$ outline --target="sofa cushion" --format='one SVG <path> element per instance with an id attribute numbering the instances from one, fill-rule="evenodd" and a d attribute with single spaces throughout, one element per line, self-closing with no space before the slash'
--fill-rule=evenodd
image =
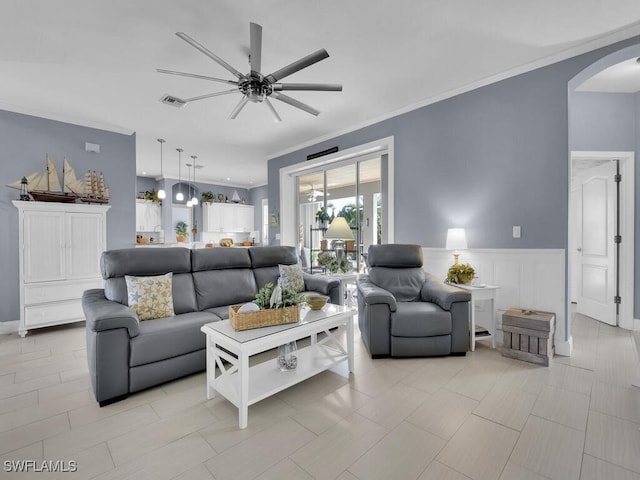
<path id="1" fill-rule="evenodd" d="M 391 335 L 405 337 L 427 337 L 451 334 L 452 326 L 450 313 L 442 309 L 436 304 L 424 302 L 397 302 L 397 306 L 396 311 L 391 313 Z"/>
<path id="2" fill-rule="evenodd" d="M 218 306 L 220 307 L 216 307 L 210 308 L 204 311 L 214 314 L 223 320 L 225 320 L 229 319 L 229 306 Z"/>
<path id="3" fill-rule="evenodd" d="M 302 270 L 299 264 L 288 265 L 284 265 L 280 264 L 279 269 L 280 278 L 282 281 L 282 286 L 292 289 L 296 292 L 300 292 L 304 291 L 305 285 L 303 277 Z"/>
<path id="4" fill-rule="evenodd" d="M 101 272 L 104 280 L 126 275 L 141 276 L 159 275 L 171 272 L 175 274 L 180 273 L 189 273 L 191 269 L 191 253 L 188 248 L 130 248 L 104 251 L 101 256 Z"/>
<path id="5" fill-rule="evenodd" d="M 130 339 L 130 353 L 129 366 L 133 367 L 167 359 L 205 348 L 205 335 L 199 330 L 204 324 L 221 320 L 215 315 L 208 312 L 193 312 L 190 313 L 147 321 L 140 324 L 140 332 L 138 336 Z"/>
<path id="6" fill-rule="evenodd" d="M 251 260 L 249 254 L 248 249 L 244 248 L 206 248 L 204 249 L 196 249 L 192 250 L 192 255 L 191 259 L 193 272 L 216 270 L 242 268 L 251 268 Z"/>
<path id="7" fill-rule="evenodd" d="M 422 249 L 419 245 L 407 244 L 393 244 L 375 245 L 369 245 L 367 260 L 368 267 L 379 267 L 402 268 L 423 267 L 423 260 Z"/>
<path id="8" fill-rule="evenodd" d="M 372 283 L 392 293 L 397 301 L 403 302 L 419 300 L 420 298 L 422 286 L 425 280 L 425 271 L 418 267 L 407 268 L 373 267 L 369 269 L 369 278 Z"/>
<path id="9" fill-rule="evenodd" d="M 248 302 L 254 299 L 258 290 L 252 270 L 248 268 L 240 268 L 236 269 L 214 270 L 193 272 L 193 278 L 195 287 L 195 291 L 199 310 L 205 310 L 210 308 Z"/>
<path id="10" fill-rule="evenodd" d="M 295 247 L 289 246 L 267 246 L 265 247 L 252 247 L 248 249 L 251 260 L 251 264 L 253 268 L 273 266 L 276 266 L 280 264 L 286 265 L 290 265 L 298 263 L 298 259 Z"/>
<path id="11" fill-rule="evenodd" d="M 173 316 L 175 315 L 173 304 L 172 283 L 172 273 L 168 273 L 164 275 L 154 276 L 138 277 L 126 275 L 125 280 L 127 285 L 128 299 L 128 306 L 133 308 L 141 321 Z"/>

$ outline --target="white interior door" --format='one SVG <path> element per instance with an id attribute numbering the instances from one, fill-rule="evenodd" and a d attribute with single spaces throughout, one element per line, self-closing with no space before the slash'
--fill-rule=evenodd
<path id="1" fill-rule="evenodd" d="M 616 186 L 615 182 L 616 162 L 610 161 L 598 166 L 587 170 L 579 175 L 577 181 L 579 188 L 579 211 L 581 222 L 577 248 L 579 262 L 577 310 L 580 313 L 612 325 L 616 325 L 616 307 L 614 299 L 616 292 L 616 253 L 614 240 L 616 224 Z"/>

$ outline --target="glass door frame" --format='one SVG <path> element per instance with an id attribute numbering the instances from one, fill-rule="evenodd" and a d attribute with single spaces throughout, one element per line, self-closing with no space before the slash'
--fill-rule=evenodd
<path id="1" fill-rule="evenodd" d="M 316 159 L 302 162 L 289 166 L 280 169 L 280 245 L 298 245 L 298 230 L 297 217 L 298 204 L 296 200 L 298 193 L 298 186 L 297 177 L 303 173 L 322 168 L 331 168 L 338 165 L 344 161 L 350 160 L 354 162 L 386 154 L 387 158 L 386 179 L 383 168 L 382 189 L 386 194 L 385 198 L 386 222 L 384 229 L 386 233 L 386 243 L 393 243 L 395 239 L 395 230 L 394 213 L 395 209 L 394 180 L 394 137 L 391 136 Z"/>

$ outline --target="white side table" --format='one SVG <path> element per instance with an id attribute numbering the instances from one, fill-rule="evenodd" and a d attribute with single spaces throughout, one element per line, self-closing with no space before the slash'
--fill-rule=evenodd
<path id="1" fill-rule="evenodd" d="M 333 274 L 329 274 L 330 277 L 340 279 L 340 305 L 352 306 L 349 299 L 345 302 L 346 295 L 347 291 L 347 285 L 350 283 L 355 283 L 359 277 L 359 273 L 337 273 Z"/>
<path id="2" fill-rule="evenodd" d="M 471 294 L 471 306 L 470 345 L 471 351 L 475 351 L 476 333 L 476 315 L 475 310 L 476 302 L 487 300 L 490 305 L 490 311 L 491 317 L 490 322 L 492 324 L 486 327 L 490 335 L 483 335 L 478 338 L 485 339 L 491 338 L 492 342 L 492 348 L 496 348 L 496 329 L 495 306 L 496 292 L 501 287 L 492 285 L 479 286 L 463 285 L 458 284 L 457 287 L 469 291 Z"/>

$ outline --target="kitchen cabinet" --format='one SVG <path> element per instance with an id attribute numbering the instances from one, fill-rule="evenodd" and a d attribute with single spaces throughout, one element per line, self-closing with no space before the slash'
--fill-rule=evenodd
<path id="1" fill-rule="evenodd" d="M 155 232 L 161 230 L 162 218 L 161 205 L 150 200 L 136 199 L 136 232 Z"/>
<path id="2" fill-rule="evenodd" d="M 224 232 L 233 233 L 250 232 L 254 230 L 254 206 L 250 205 L 218 203 L 203 203 L 203 231 L 208 232 Z"/>

